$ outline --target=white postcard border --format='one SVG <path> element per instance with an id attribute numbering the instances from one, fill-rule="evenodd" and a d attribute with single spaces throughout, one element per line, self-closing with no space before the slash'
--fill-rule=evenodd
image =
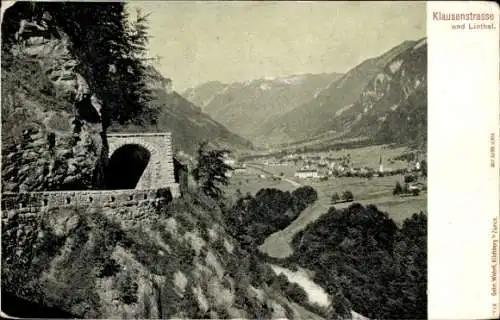
<path id="1" fill-rule="evenodd" d="M 427 2 L 428 59 L 428 183 L 428 303 L 429 319 L 485 319 L 498 317 L 499 287 L 498 276 L 498 222 L 500 190 L 498 144 L 499 140 L 499 6 L 493 2 Z M 477 21 L 477 17 L 470 14 L 493 14 L 493 21 Z"/>

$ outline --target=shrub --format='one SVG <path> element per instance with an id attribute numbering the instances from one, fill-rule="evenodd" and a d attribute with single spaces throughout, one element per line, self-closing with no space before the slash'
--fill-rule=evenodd
<path id="1" fill-rule="evenodd" d="M 400 183 L 398 182 L 397 181 L 393 190 L 393 195 L 398 195 L 402 193 L 403 191 L 403 189 Z"/>
<path id="2" fill-rule="evenodd" d="M 416 176 L 412 175 L 406 175 L 404 178 L 404 182 L 407 183 L 411 183 L 416 181 L 417 180 Z"/>
<path id="3" fill-rule="evenodd" d="M 345 201 L 353 201 L 354 197 L 353 193 L 351 191 L 347 190 L 343 193 L 342 197 L 344 200 Z"/>
<path id="4" fill-rule="evenodd" d="M 119 300 L 126 304 L 132 304 L 137 302 L 137 296 L 138 286 L 136 282 L 134 281 L 129 273 L 128 274 L 127 272 L 125 276 L 118 279 Z"/>
<path id="5" fill-rule="evenodd" d="M 116 274 L 121 270 L 121 266 L 117 263 L 115 259 L 107 257 L 109 259 L 105 259 L 100 268 L 98 268 L 98 277 L 102 278 L 103 277 L 110 277 Z"/>
<path id="6" fill-rule="evenodd" d="M 17 296 L 26 297 L 38 295 L 40 289 L 33 280 L 39 279 L 43 271 L 49 266 L 51 261 L 60 250 L 64 244 L 65 238 L 57 236 L 49 225 L 43 221 L 38 225 L 35 220 L 18 221 L 21 220 L 17 216 L 2 223 L 2 256 L 2 291 L 6 289 Z M 22 221 L 25 230 L 31 230 L 30 232 L 26 232 L 20 237 L 16 236 Z"/>
<path id="7" fill-rule="evenodd" d="M 305 186 L 297 189 L 292 192 L 292 196 L 297 198 L 302 201 L 306 204 L 311 204 L 318 199 L 317 192 L 310 186 Z"/>
<path id="8" fill-rule="evenodd" d="M 331 201 L 333 204 L 337 203 L 341 199 L 339 194 L 336 191 L 332 196 Z"/>
<path id="9" fill-rule="evenodd" d="M 229 185 L 229 178 L 228 173 L 234 169 L 225 163 L 224 156 L 230 152 L 227 150 L 212 150 L 208 148 L 208 142 L 202 142 L 198 148 L 197 165 L 193 171 L 193 176 L 195 180 L 199 185 L 202 191 L 208 196 L 214 199 L 220 199 L 223 195 L 223 191 L 220 187 Z"/>
<path id="10" fill-rule="evenodd" d="M 309 299 L 307 294 L 303 288 L 299 285 L 297 283 L 293 283 L 289 282 L 287 286 L 285 288 L 285 292 L 288 297 L 294 301 L 300 304 L 305 304 L 309 303 Z"/>

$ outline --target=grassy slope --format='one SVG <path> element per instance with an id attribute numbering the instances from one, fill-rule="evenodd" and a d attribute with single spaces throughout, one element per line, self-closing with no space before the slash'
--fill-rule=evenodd
<path id="1" fill-rule="evenodd" d="M 236 241 L 227 234 L 219 211 L 214 203 L 200 195 L 189 195 L 185 198 L 157 210 L 157 214 L 150 217 L 152 223 L 124 227 L 106 218 L 105 212 L 80 209 L 71 211 L 61 209 L 51 212 L 52 222 L 42 215 L 29 217 L 21 216 L 2 220 L 2 288 L 9 288 L 15 296 L 62 310 L 81 317 L 160 317 L 214 318 L 239 317 L 259 318 L 282 317 L 300 318 L 306 311 L 294 307 L 280 291 L 270 287 L 274 280 L 274 274 L 251 254 L 241 249 Z"/>

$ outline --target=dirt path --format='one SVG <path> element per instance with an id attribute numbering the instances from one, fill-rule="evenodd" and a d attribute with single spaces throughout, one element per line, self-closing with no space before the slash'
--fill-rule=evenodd
<path id="1" fill-rule="evenodd" d="M 290 245 L 295 234 L 302 230 L 310 223 L 314 221 L 327 212 L 332 205 L 330 204 L 329 199 L 325 194 L 318 193 L 318 200 L 302 212 L 291 224 L 281 231 L 276 232 L 269 236 L 259 248 L 262 252 L 267 253 L 269 256 L 277 258 L 285 258 L 292 254 L 293 252 L 291 245 Z M 345 208 L 352 204 L 352 202 L 348 202 L 335 204 L 335 209 L 340 209 Z"/>
<path id="2" fill-rule="evenodd" d="M 353 202 L 343 202 L 332 205 L 328 196 L 318 191 L 318 200 L 306 209 L 289 225 L 284 229 L 271 234 L 258 249 L 272 257 L 279 258 L 285 258 L 291 255 L 293 252 L 291 245 L 292 240 L 295 235 L 302 230 L 309 224 L 313 222 L 323 215 L 327 213 L 330 207 L 334 206 L 337 210 L 346 208 L 354 203 L 358 203 L 362 205 L 366 205 L 372 203 L 372 199 L 356 200 Z M 393 202 L 402 201 L 399 199 Z"/>

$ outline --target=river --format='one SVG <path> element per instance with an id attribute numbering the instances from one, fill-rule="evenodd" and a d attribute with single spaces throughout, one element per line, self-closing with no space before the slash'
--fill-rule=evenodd
<path id="1" fill-rule="evenodd" d="M 277 275 L 284 274 L 288 278 L 289 282 L 296 283 L 304 289 L 308 296 L 310 302 L 315 303 L 323 307 L 327 307 L 330 305 L 331 301 L 328 295 L 324 289 L 320 286 L 311 280 L 306 270 L 302 269 L 295 271 L 275 265 L 271 264 L 270 265 L 273 270 Z"/>

